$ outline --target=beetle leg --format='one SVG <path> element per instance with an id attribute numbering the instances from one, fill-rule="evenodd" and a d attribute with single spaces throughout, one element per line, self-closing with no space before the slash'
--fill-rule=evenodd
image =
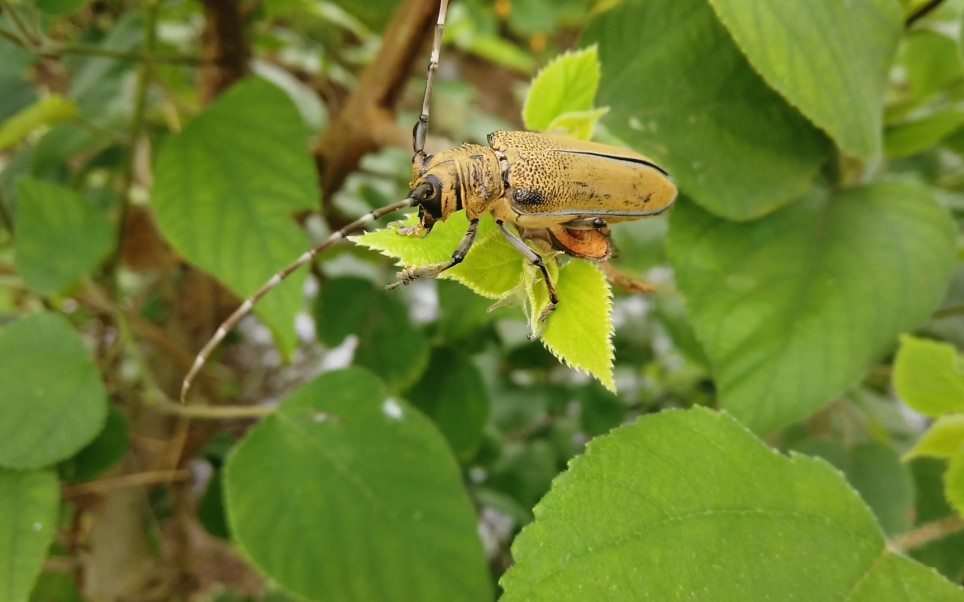
<path id="1" fill-rule="evenodd" d="M 570 221 L 563 224 L 566 228 L 575 229 L 592 229 L 606 231 L 608 232 L 608 225 L 604 219 L 596 217 L 598 218 L 588 218 Z"/>
<path id="2" fill-rule="evenodd" d="M 470 221 L 469 228 L 456 250 L 449 261 L 442 263 L 414 268 L 406 268 L 397 274 L 399 281 L 385 287 L 390 290 L 402 285 L 406 285 L 417 279 L 427 277 L 434 277 L 448 269 L 462 262 L 473 244 L 476 237 L 480 219 L 476 218 Z"/>
<path id="3" fill-rule="evenodd" d="M 502 233 L 512 246 L 524 256 L 531 263 L 539 268 L 542 273 L 547 287 L 549 298 L 549 303 L 537 319 L 538 331 L 530 335 L 530 340 L 536 340 L 541 336 L 545 328 L 546 321 L 548 317 L 557 307 L 559 300 L 556 290 L 544 261 L 542 257 L 533 250 L 520 239 L 508 230 L 502 220 L 495 220 Z"/>

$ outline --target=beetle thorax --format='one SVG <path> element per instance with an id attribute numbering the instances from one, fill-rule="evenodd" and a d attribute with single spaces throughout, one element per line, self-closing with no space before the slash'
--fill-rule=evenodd
<path id="1" fill-rule="evenodd" d="M 470 220 L 486 213 L 491 202 L 502 197 L 504 191 L 503 180 L 498 159 L 492 149 L 478 145 L 467 144 L 456 148 L 427 157 L 424 163 L 420 166 L 417 161 L 413 164 L 414 188 L 424 181 L 437 181 L 441 189 L 441 196 L 436 211 L 436 218 L 443 221 L 454 212 L 465 209 Z M 436 208 L 424 207 L 429 211 Z"/>

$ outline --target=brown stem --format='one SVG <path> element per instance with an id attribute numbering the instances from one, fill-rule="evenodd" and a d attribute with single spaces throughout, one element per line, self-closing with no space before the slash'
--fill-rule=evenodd
<path id="1" fill-rule="evenodd" d="M 420 55 L 437 12 L 437 3 L 424 0 L 406 0 L 395 13 L 385 33 L 383 43 L 376 58 L 363 74 L 358 85 L 335 120 L 330 124 L 314 154 L 322 175 L 322 191 L 326 200 L 341 187 L 346 177 L 356 169 L 362 156 L 388 144 L 409 144 L 410 136 L 395 126 L 394 110 L 407 81 L 413 64 Z"/>
<path id="2" fill-rule="evenodd" d="M 247 15 L 238 0 L 202 0 L 205 16 L 202 37 L 202 58 L 204 65 L 201 72 L 200 85 L 200 93 L 203 104 L 208 104 L 232 84 L 248 75 L 251 53 L 249 42 L 245 34 L 245 28 Z"/>
<path id="3" fill-rule="evenodd" d="M 126 474 L 65 487 L 63 491 L 65 497 L 70 498 L 86 495 L 102 493 L 116 489 L 136 486 L 162 484 L 178 481 L 186 481 L 191 479 L 191 472 L 185 468 L 176 470 L 165 470 Z"/>
<path id="4" fill-rule="evenodd" d="M 889 548 L 899 552 L 904 552 L 921 547 L 933 541 L 964 531 L 964 518 L 957 516 L 953 516 L 922 525 L 914 530 L 896 537 L 889 542 Z"/>

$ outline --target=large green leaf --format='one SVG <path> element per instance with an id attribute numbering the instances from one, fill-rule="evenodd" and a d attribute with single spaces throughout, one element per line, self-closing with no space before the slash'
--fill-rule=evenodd
<path id="1" fill-rule="evenodd" d="M 598 44 L 603 73 L 598 102 L 612 109 L 606 123 L 630 144 L 659 162 L 675 177 L 682 191 L 713 213 L 735 219 L 748 219 L 765 214 L 803 193 L 831 148 L 826 138 L 770 88 L 746 61 L 705 0 L 629 0 L 590 24 L 585 41 Z"/>
<path id="2" fill-rule="evenodd" d="M 451 348 L 439 348 L 433 351 L 430 363 L 422 378 L 407 394 L 408 399 L 422 412 L 433 420 L 448 442 L 456 456 L 461 460 L 470 459 L 478 449 L 489 414 L 489 397 L 485 384 L 479 371 L 466 356 Z"/>
<path id="3" fill-rule="evenodd" d="M 0 466 L 19 469 L 42 467 L 70 457 L 95 438 L 104 425 L 107 412 L 107 397 L 96 366 L 90 358 L 81 339 L 74 331 L 67 320 L 58 314 L 40 313 L 16 322 L 0 333 L 0 450 Z"/>
<path id="4" fill-rule="evenodd" d="M 159 226 L 165 237 L 184 258 L 214 275 L 240 297 L 250 296 L 273 274 L 303 253 L 308 243 L 292 218 L 294 213 L 316 207 L 320 195 L 314 166 L 307 149 L 305 128 L 299 114 L 285 94 L 263 80 L 251 79 L 234 86 L 179 134 L 166 142 L 155 164 L 153 199 Z M 288 353 L 296 343 L 293 320 L 301 305 L 301 288 L 305 276 L 297 272 L 254 309 L 270 328 L 283 351 Z"/>
<path id="5" fill-rule="evenodd" d="M 807 416 L 855 383 L 870 365 L 893 347 L 898 334 L 923 324 L 940 302 L 955 262 L 954 225 L 925 189 L 894 183 L 887 183 L 826 195 L 814 195 L 759 221 L 741 224 L 723 221 L 685 202 L 672 214 L 669 240 L 670 254 L 697 336 L 707 352 L 723 405 L 757 432 L 769 432 Z"/>
<path id="6" fill-rule="evenodd" d="M 625 600 L 744 602 L 749 600 L 912 601 L 964 600 L 964 592 L 929 569 L 888 550 L 882 533 L 865 505 L 836 470 L 824 462 L 795 454 L 788 458 L 772 452 L 731 418 L 701 408 L 646 417 L 591 442 L 535 509 L 536 520 L 522 532 L 513 545 L 514 566 L 503 576 L 504 602 L 523 600 L 577 600 L 596 599 L 614 602 Z"/>
<path id="7" fill-rule="evenodd" d="M 872 511 L 883 531 L 889 535 L 905 532 L 912 526 L 914 507 L 914 487 L 910 470 L 893 447 L 881 442 L 869 442 L 850 446 L 830 437 L 814 437 L 800 442 L 792 446 L 792 451 L 823 458 L 842 471 L 847 480 L 856 490 Z"/>
<path id="8" fill-rule="evenodd" d="M 19 274 L 30 289 L 42 295 L 54 295 L 79 280 L 105 259 L 114 244 L 114 233 L 112 225 L 103 211 L 69 188 L 37 180 L 21 179 L 18 183 L 18 209 L 16 251 L 16 261 Z"/>
<path id="9" fill-rule="evenodd" d="M 753 66 L 771 86 L 832 137 L 846 153 L 866 159 L 880 152 L 883 100 L 888 75 L 902 29 L 901 9 L 894 0 L 851 0 L 847 2 L 814 2 L 810 0 L 708 0 L 710 4 Z"/>
<path id="10" fill-rule="evenodd" d="M 60 491 L 56 475 L 52 470 L 32 471 L 13 471 L 0 469 L 0 558 L 4 559 L 0 564 L 0 598 L 5 602 L 26 602 L 39 574 L 48 549 L 54 537 L 59 505 Z"/>
<path id="11" fill-rule="evenodd" d="M 426 418 L 402 401 L 385 395 L 376 379 L 367 370 L 351 369 L 322 376 L 298 391 L 242 441 L 228 459 L 224 476 L 229 522 L 236 541 L 260 570 L 286 589 L 314 600 L 451 602 L 491 600 L 491 587 L 473 510 L 446 442 Z"/>

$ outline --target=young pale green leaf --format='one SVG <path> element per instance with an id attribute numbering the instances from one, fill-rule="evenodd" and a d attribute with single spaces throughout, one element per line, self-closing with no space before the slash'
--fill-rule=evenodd
<path id="1" fill-rule="evenodd" d="M 904 459 L 912 459 L 918 457 L 950 458 L 964 446 L 964 414 L 951 414 L 941 416 L 934 421 L 913 448 L 905 454 Z"/>
<path id="2" fill-rule="evenodd" d="M 902 18 L 899 6 L 892 0 L 854 0 L 847 2 L 813 2 L 809 0 L 783 0 L 776 2 L 765 0 L 708 0 L 710 4 L 751 64 L 773 88 L 828 134 L 847 154 L 868 159 L 881 151 L 883 99 L 888 75 L 902 30 Z"/>
<path id="3" fill-rule="evenodd" d="M 351 369 L 323 375 L 296 392 L 271 416 L 251 431 L 227 459 L 224 481 L 229 523 L 236 542 L 259 569 L 287 590 L 312 600 L 452 602 L 492 600 L 491 584 L 471 502 L 464 490 L 459 470 L 443 437 L 424 416 L 402 401 L 385 395 L 375 377 L 365 370 Z"/>
<path id="4" fill-rule="evenodd" d="M 481 295 L 491 299 L 499 299 L 520 286 L 522 274 L 521 256 L 504 239 L 491 218 L 481 219 L 475 243 L 463 262 L 439 275 L 442 279 L 451 279 L 464 285 Z M 448 261 L 470 226 L 464 212 L 459 212 L 450 216 L 447 221 L 436 224 L 429 235 L 422 238 L 399 235 L 398 228 L 413 226 L 419 222 L 416 214 L 392 227 L 351 237 L 352 241 L 399 260 L 400 265 L 408 267 L 429 265 Z"/>
<path id="5" fill-rule="evenodd" d="M 746 60 L 705 0 L 626 0 L 591 23 L 582 43 L 597 43 L 603 69 L 598 102 L 611 108 L 607 124 L 636 149 L 645 153 L 670 172 L 685 193 L 714 214 L 741 220 L 762 216 L 803 194 L 832 148 L 826 137 L 766 84 Z"/>
<path id="6" fill-rule="evenodd" d="M 16 258 L 17 270 L 27 286 L 36 293 L 46 296 L 58 293 L 79 280 L 106 258 L 114 243 L 113 227 L 104 212 L 70 189 L 56 184 L 25 178 L 18 182 L 18 210 L 16 246 Z"/>
<path id="7" fill-rule="evenodd" d="M 950 458 L 947 471 L 945 475 L 945 492 L 946 498 L 960 516 L 964 516 L 964 446 L 960 446 L 957 450 Z"/>
<path id="8" fill-rule="evenodd" d="M 669 250 L 681 290 L 686 298 L 695 332 L 708 355 L 722 404 L 757 432 L 767 433 L 798 421 L 851 387 L 875 361 L 892 348 L 898 335 L 925 322 L 942 298 L 955 262 L 954 225 L 926 189 L 895 183 L 885 183 L 826 195 L 812 195 L 766 218 L 750 223 L 733 223 L 716 218 L 689 203 L 679 204 L 670 219 Z"/>
<path id="9" fill-rule="evenodd" d="M 338 278 L 326 282 L 316 302 L 313 313 L 319 339 L 328 346 L 339 345 L 348 336 L 353 334 L 359 337 L 353 360 L 356 364 L 376 372 L 394 390 L 404 389 L 413 384 L 425 370 L 429 360 L 429 344 L 423 334 L 409 320 L 407 309 L 397 295 L 375 288 L 369 281 L 359 278 Z"/>
<path id="10" fill-rule="evenodd" d="M 432 420 L 447 439 L 455 455 L 461 460 L 470 459 L 477 451 L 489 413 L 489 398 L 485 383 L 479 371 L 467 356 L 452 348 L 437 348 L 432 354 L 431 361 L 421 380 L 405 394 L 411 403 Z"/>
<path id="11" fill-rule="evenodd" d="M 549 131 L 554 120 L 567 113 L 578 112 L 590 112 L 594 107 L 594 102 L 600 79 L 600 66 L 597 47 L 591 46 L 582 50 L 564 53 L 554 59 L 537 74 L 530 87 L 523 106 L 523 120 L 526 128 L 533 131 Z"/>
<path id="12" fill-rule="evenodd" d="M 66 459 L 91 442 L 104 425 L 107 412 L 107 396 L 96 366 L 89 356 L 82 340 L 63 316 L 51 313 L 41 313 L 22 319 L 0 332 L 0 415 L 0 466 L 17 469 L 39 468 Z"/>
<path id="13" fill-rule="evenodd" d="M 552 251 L 540 248 L 561 299 L 559 307 L 549 318 L 542 340 L 545 346 L 564 363 L 590 374 L 610 389 L 614 389 L 612 374 L 613 359 L 611 313 L 611 290 L 608 283 L 595 267 L 583 261 L 573 260 L 562 271 L 552 259 Z M 547 290 L 541 279 L 541 272 L 529 263 L 509 244 L 490 218 L 486 217 L 481 220 L 476 242 L 462 263 L 440 274 L 439 278 L 448 278 L 461 283 L 481 295 L 509 304 L 524 299 L 528 300 L 530 330 L 535 333 L 542 327 L 535 322 L 548 300 Z M 435 225 L 431 233 L 423 239 L 401 236 L 391 228 L 352 237 L 353 241 L 398 259 L 407 268 L 448 261 L 468 226 L 464 212 L 453 214 L 446 222 Z M 403 225 L 413 225 L 417 221 L 413 215 Z"/>
<path id="14" fill-rule="evenodd" d="M 0 564 L 0 598 L 6 602 L 27 602 L 41 569 L 49 547 L 54 538 L 60 499 L 60 490 L 56 475 L 53 470 L 31 471 L 15 471 L 0 469 L 0 557 L 5 558 Z"/>
<path id="15" fill-rule="evenodd" d="M 783 456 L 773 452 L 729 416 L 700 408 L 646 416 L 590 443 L 582 456 L 576 458 L 535 509 L 536 519 L 517 537 L 512 550 L 516 562 L 503 577 L 504 602 L 523 600 L 585 600 L 589 590 L 595 599 L 618 600 L 704 600 L 716 602 L 781 599 L 872 601 L 964 601 L 964 592 L 929 569 L 888 550 L 882 533 L 868 509 L 836 470 L 823 461 L 797 455 Z"/>
<path id="16" fill-rule="evenodd" d="M 293 261 L 307 248 L 307 240 L 291 217 L 294 213 L 316 208 L 319 197 L 315 167 L 306 148 L 306 131 L 297 110 L 282 91 L 262 80 L 252 79 L 236 84 L 179 134 L 165 143 L 155 165 L 153 198 L 158 224 L 167 241 L 186 259 L 215 276 L 240 297 L 248 297 L 281 268 Z M 305 276 L 303 272 L 292 274 L 287 281 L 255 307 L 255 311 L 271 329 L 283 353 L 291 352 L 296 342 L 293 324 L 294 316 L 301 306 L 301 289 Z"/>
<path id="17" fill-rule="evenodd" d="M 0 150 L 4 150 L 14 145 L 39 128 L 72 119 L 76 115 L 77 109 L 76 104 L 57 95 L 51 95 L 35 102 L 7 120 L 0 124 Z"/>
<path id="18" fill-rule="evenodd" d="M 895 361 L 893 372 L 893 383 L 898 396 L 914 410 L 930 417 L 936 417 L 952 412 L 964 412 L 964 375 L 960 368 L 960 362 L 955 348 L 949 344 L 905 335 L 900 338 L 900 346 Z"/>
<path id="19" fill-rule="evenodd" d="M 604 107 L 587 111 L 573 111 L 561 114 L 553 119 L 546 130 L 549 132 L 561 132 L 566 135 L 573 138 L 583 140 L 587 140 L 591 139 L 596 126 L 601 118 L 606 115 L 609 111 L 608 107 Z"/>
<path id="20" fill-rule="evenodd" d="M 559 271 L 556 280 L 560 303 L 549 318 L 542 336 L 543 343 L 560 361 L 595 378 L 610 391 L 615 392 L 616 388 L 613 373 L 614 352 L 612 340 L 613 335 L 612 312 L 612 290 L 609 282 L 599 269 L 589 261 L 568 261 Z M 541 277 L 531 289 L 537 295 L 531 307 L 544 307 L 548 299 Z M 533 312 L 533 317 L 538 317 L 538 312 Z"/>

